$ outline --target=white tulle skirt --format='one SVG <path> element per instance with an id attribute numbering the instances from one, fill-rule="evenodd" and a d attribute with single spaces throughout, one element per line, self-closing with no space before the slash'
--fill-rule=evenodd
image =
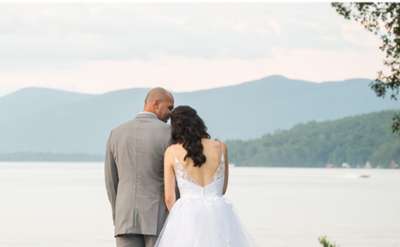
<path id="1" fill-rule="evenodd" d="M 255 245 L 249 234 L 246 232 L 234 210 L 231 203 L 222 197 L 204 198 L 195 198 L 185 197 L 177 200 L 170 212 L 168 217 L 156 243 L 155 247 L 254 247 Z"/>

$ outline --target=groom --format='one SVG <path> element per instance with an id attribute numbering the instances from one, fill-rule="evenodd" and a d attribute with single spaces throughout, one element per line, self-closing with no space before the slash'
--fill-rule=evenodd
<path id="1" fill-rule="evenodd" d="M 148 93 L 145 99 L 144 111 L 137 114 L 134 119 L 112 129 L 108 139 L 105 162 L 105 176 L 108 198 L 111 204 L 113 221 L 115 228 L 114 232 L 117 247 L 153 247 L 161 230 L 167 215 L 167 210 L 164 203 L 163 161 L 163 155 L 171 140 L 171 127 L 166 123 L 174 106 L 174 99 L 171 93 L 162 88 L 153 88 Z"/>

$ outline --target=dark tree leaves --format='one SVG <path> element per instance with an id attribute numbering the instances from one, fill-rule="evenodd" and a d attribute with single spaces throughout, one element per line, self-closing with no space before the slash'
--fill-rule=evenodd
<path id="1" fill-rule="evenodd" d="M 354 20 L 358 22 L 368 30 L 378 36 L 382 42 L 379 48 L 385 55 L 382 70 L 378 72 L 377 78 L 370 84 L 371 88 L 375 91 L 376 95 L 383 98 L 387 96 L 394 100 L 399 100 L 400 80 L 400 3 L 390 2 L 376 2 L 338 3 L 336 2 L 331 4 L 338 13 L 348 20 Z M 400 134 L 400 115 L 396 115 L 393 119 L 392 129 L 394 133 Z"/>

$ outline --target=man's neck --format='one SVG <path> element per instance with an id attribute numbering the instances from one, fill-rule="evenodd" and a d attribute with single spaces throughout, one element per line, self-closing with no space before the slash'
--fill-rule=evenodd
<path id="1" fill-rule="evenodd" d="M 144 110 L 141 112 L 138 113 L 141 114 L 149 114 L 153 115 L 157 117 L 158 116 L 154 113 L 149 111 Z"/>

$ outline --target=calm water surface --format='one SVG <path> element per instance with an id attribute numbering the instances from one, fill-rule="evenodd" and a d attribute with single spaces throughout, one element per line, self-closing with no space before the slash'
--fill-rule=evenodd
<path id="1" fill-rule="evenodd" d="M 318 236 L 325 235 L 342 247 L 400 247 L 400 170 L 346 169 L 304 169 L 282 168 L 232 168 L 231 172 L 230 185 L 227 196 L 232 202 L 241 219 L 260 247 L 319 247 Z M 114 246 L 113 232 L 110 209 L 105 192 L 102 163 L 12 163 L 2 162 L 0 166 L 0 246 L 11 247 L 30 246 L 44 246 L 103 247 Z M 360 178 L 364 174 L 368 174 L 370 178 Z"/>

